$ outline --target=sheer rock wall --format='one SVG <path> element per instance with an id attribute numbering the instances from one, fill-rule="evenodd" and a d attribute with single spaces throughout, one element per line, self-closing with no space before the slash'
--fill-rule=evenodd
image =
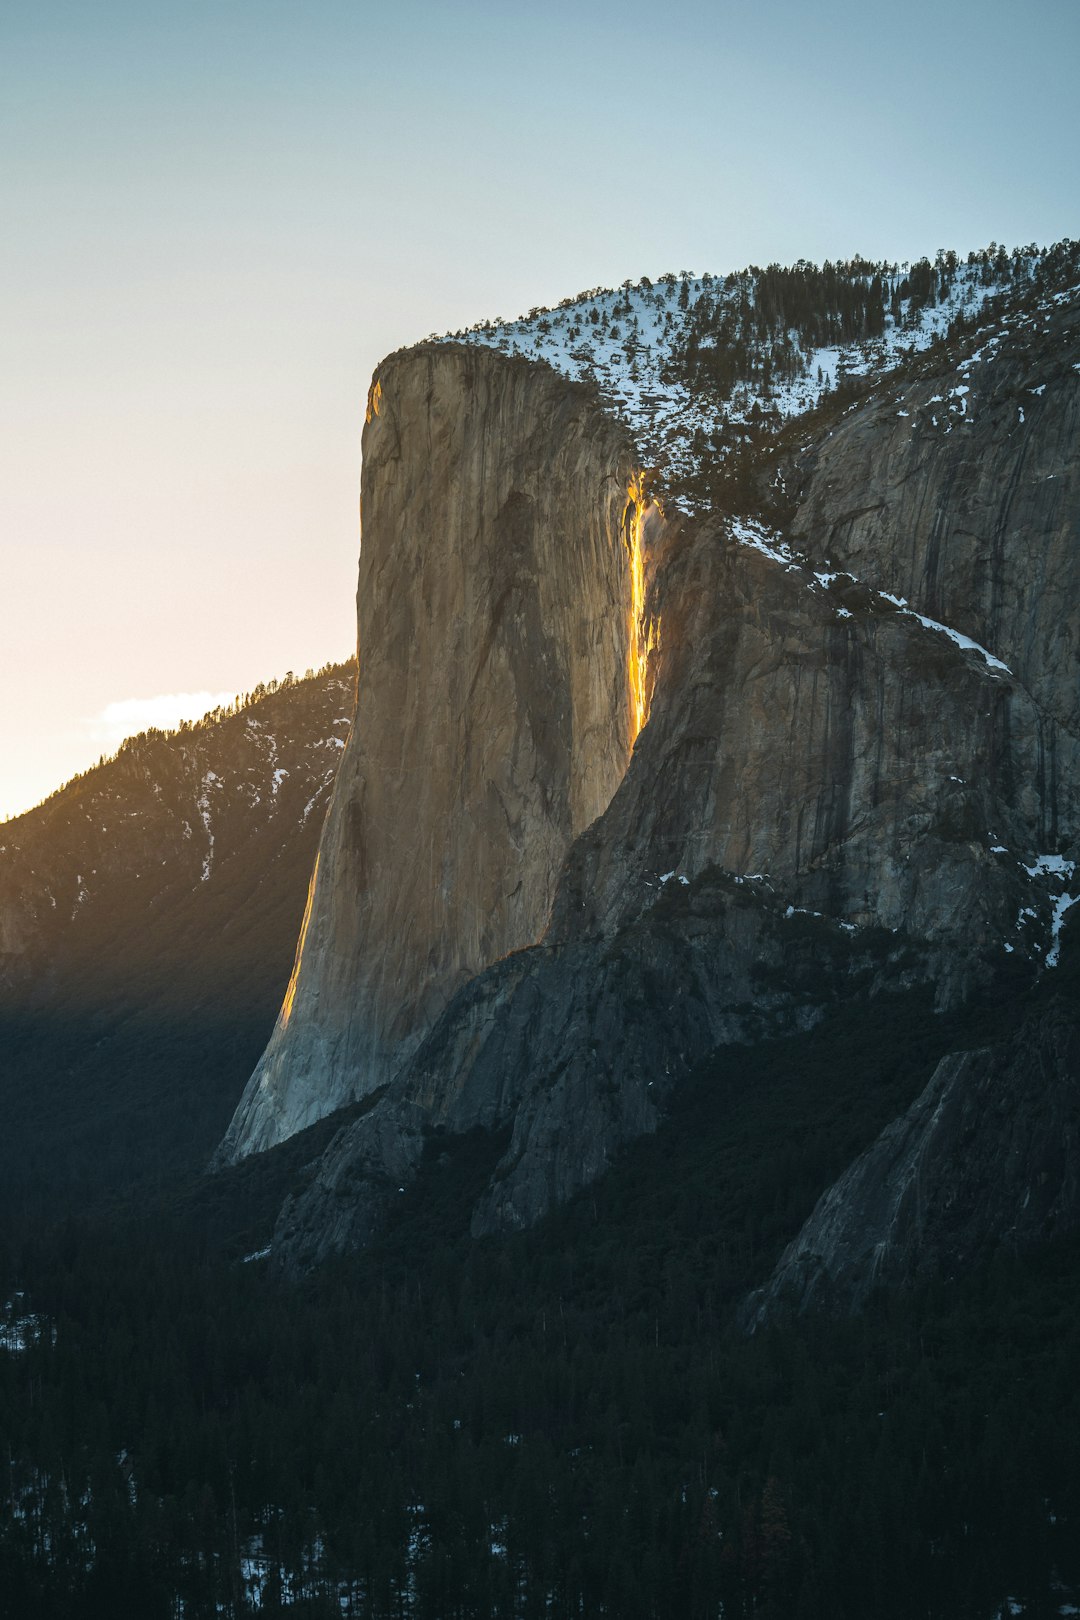
<path id="1" fill-rule="evenodd" d="M 219 1156 L 227 1161 L 270 1146 L 334 1109 L 385 1085 L 457 989 L 494 960 L 537 939 L 545 927 L 559 868 L 572 841 L 605 808 L 626 768 L 633 724 L 628 679 L 633 450 L 623 430 L 598 411 L 589 393 L 544 369 L 472 347 L 444 345 L 405 352 L 384 362 L 373 384 L 363 442 L 363 536 L 358 592 L 359 679 L 356 716 L 324 833 L 294 977 L 267 1050 L 246 1089 Z"/>

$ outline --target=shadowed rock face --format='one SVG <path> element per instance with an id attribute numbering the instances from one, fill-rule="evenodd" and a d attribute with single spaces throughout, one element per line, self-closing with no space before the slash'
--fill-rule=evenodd
<path id="1" fill-rule="evenodd" d="M 1080 483 L 1080 327 L 1075 298 L 1055 302 L 1043 314 L 1014 314 L 974 341 L 968 358 L 955 363 L 929 356 L 918 379 L 900 388 L 883 386 L 873 399 L 840 419 L 831 433 L 817 440 L 788 478 L 798 506 L 790 528 L 793 543 L 872 584 L 907 598 L 916 609 L 976 639 L 1006 663 L 1057 727 L 1080 736 L 1080 547 L 1077 542 Z M 1051 772 L 1053 740 L 1048 732 L 1046 770 Z"/>
<path id="2" fill-rule="evenodd" d="M 768 559 L 721 525 L 688 535 L 682 553 L 668 562 L 662 597 L 664 634 L 650 721 L 640 738 L 631 770 L 604 817 L 574 845 L 556 903 L 551 938 L 586 930 L 608 935 L 642 910 L 650 881 L 669 871 L 692 879 L 712 865 L 764 882 L 784 903 L 858 927 L 878 926 L 934 945 L 944 1002 L 967 990 L 981 951 L 999 950 L 1028 884 L 1012 853 L 1039 849 L 1048 814 L 1040 781 L 1044 717 L 1030 695 L 1010 675 L 871 592 L 821 590 L 810 570 Z M 1058 819 L 1075 829 L 1078 810 L 1074 777 L 1055 784 Z"/>
<path id="3" fill-rule="evenodd" d="M 748 1299 L 743 1321 L 750 1332 L 782 1313 L 822 1307 L 851 1311 L 859 1308 L 875 1287 L 909 1283 L 920 1273 L 960 1276 L 980 1257 L 1000 1247 L 1019 1250 L 1071 1230 L 1080 1218 L 1080 1040 L 1074 1019 L 1053 1011 L 1028 1020 L 1013 1041 L 997 1048 L 953 1054 L 941 1060 L 922 1094 L 823 1196 L 796 1240 L 787 1248 L 768 1284 Z"/>
<path id="4" fill-rule="evenodd" d="M 246 1089 L 219 1156 L 227 1161 L 270 1146 L 338 1107 L 387 1083 L 458 988 L 490 963 L 540 937 L 547 920 L 557 875 L 572 840 L 604 810 L 626 768 L 634 726 L 628 677 L 631 585 L 627 504 L 635 457 L 624 431 L 598 411 L 589 394 L 543 369 L 474 348 L 444 346 L 407 352 L 384 363 L 373 386 L 363 444 L 363 537 L 358 594 L 359 681 L 356 717 L 325 829 L 294 975 L 269 1047 Z"/>

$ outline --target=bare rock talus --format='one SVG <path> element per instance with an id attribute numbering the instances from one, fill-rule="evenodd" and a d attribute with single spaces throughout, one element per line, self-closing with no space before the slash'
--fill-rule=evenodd
<path id="1" fill-rule="evenodd" d="M 457 989 L 491 962 L 541 936 L 560 867 L 572 840 L 605 809 L 626 768 L 635 728 L 629 666 L 634 452 L 625 432 L 597 409 L 590 392 L 540 368 L 476 348 L 445 345 L 406 352 L 384 362 L 373 385 L 363 443 L 363 537 L 358 590 L 359 679 L 356 716 L 325 828 L 294 974 L 267 1051 L 249 1082 L 218 1156 L 225 1162 L 267 1148 L 329 1112 L 386 1084 Z"/>

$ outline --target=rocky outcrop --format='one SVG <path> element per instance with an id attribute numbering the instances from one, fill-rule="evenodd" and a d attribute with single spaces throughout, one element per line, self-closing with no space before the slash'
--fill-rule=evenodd
<path id="1" fill-rule="evenodd" d="M 573 839 L 604 810 L 624 772 L 637 725 L 630 676 L 634 549 L 639 537 L 634 451 L 624 431 L 599 411 L 589 390 L 567 384 L 549 370 L 462 345 L 408 351 L 383 364 L 373 385 L 363 448 L 363 541 L 358 592 L 359 674 L 357 715 L 323 838 L 293 978 L 267 1052 L 250 1080 L 220 1153 L 227 1160 L 270 1146 L 339 1106 L 387 1085 L 456 991 L 491 962 L 541 937 L 560 868 Z"/>
<path id="2" fill-rule="evenodd" d="M 1000 1047 L 953 1054 L 940 1062 L 922 1094 L 825 1193 L 765 1287 L 748 1299 L 743 1322 L 750 1332 L 783 1314 L 816 1308 L 849 1311 L 860 1308 L 876 1287 L 910 1284 L 919 1274 L 958 1278 L 980 1258 L 1001 1248 L 1019 1252 L 1080 1225 L 1080 1040 L 1075 1019 L 1058 1008 L 1030 1017 L 1011 1042 Z"/>
<path id="3" fill-rule="evenodd" d="M 774 897 L 713 868 L 692 884 L 668 883 L 636 919 L 606 939 L 593 937 L 534 947 L 493 966 L 457 995 L 403 1073 L 367 1114 L 338 1134 L 308 1191 L 284 1206 L 275 1233 L 276 1259 L 290 1270 L 300 1271 L 336 1252 L 363 1246 L 378 1232 L 389 1206 L 416 1174 L 432 1135 L 508 1130 L 510 1141 L 471 1217 L 474 1235 L 527 1226 L 601 1175 L 624 1143 L 656 1127 L 673 1088 L 705 1052 L 813 1025 L 838 983 L 866 987 L 887 961 L 901 974 L 905 942 L 853 936 L 832 922 L 788 918 Z"/>

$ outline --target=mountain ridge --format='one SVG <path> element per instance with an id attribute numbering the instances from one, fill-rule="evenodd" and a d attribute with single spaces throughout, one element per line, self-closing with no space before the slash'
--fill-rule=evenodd
<path id="1" fill-rule="evenodd" d="M 287 982 L 320 826 L 351 715 L 356 666 L 349 660 L 307 679 L 272 683 L 231 714 L 131 739 L 114 755 L 0 830 L 0 1028 L 3 1032 L 4 1203 L 12 1207 L 86 1207 L 133 1180 L 155 1181 L 167 1167 L 201 1168 L 227 1121 L 240 1087 L 235 1067 L 255 1062 Z"/>

